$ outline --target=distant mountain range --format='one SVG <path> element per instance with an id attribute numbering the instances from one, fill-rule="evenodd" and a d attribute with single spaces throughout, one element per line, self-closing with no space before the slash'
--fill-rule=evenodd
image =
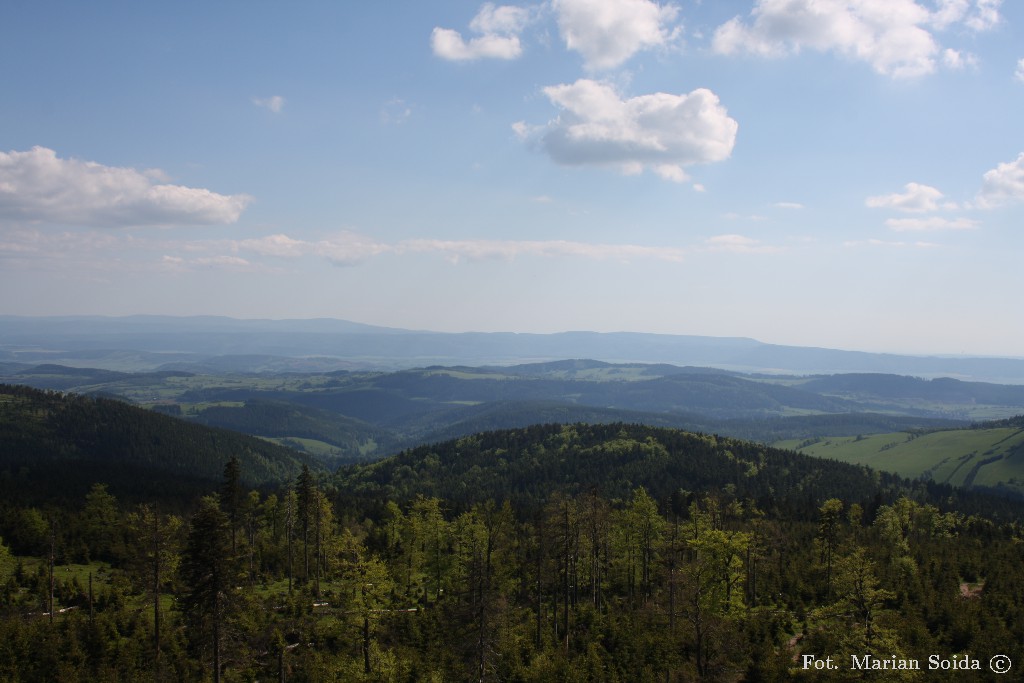
<path id="1" fill-rule="evenodd" d="M 501 365 L 585 358 L 617 363 L 634 362 L 709 367 L 750 373 L 793 374 L 884 373 L 930 378 L 941 377 L 1024 385 L 1024 358 L 912 356 L 766 344 L 753 339 L 636 333 L 567 332 L 552 334 L 492 333 L 440 333 L 380 327 L 333 319 L 287 320 L 261 320 L 206 317 L 131 316 L 125 317 L 40 317 L 0 316 L 0 362 L 6 371 L 46 363 L 129 371 L 182 370 L 197 372 L 324 371 L 343 369 L 398 369 L 435 365 Z"/>

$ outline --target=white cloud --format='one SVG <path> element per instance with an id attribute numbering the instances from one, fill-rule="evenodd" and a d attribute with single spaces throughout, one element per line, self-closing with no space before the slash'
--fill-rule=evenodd
<path id="1" fill-rule="evenodd" d="M 259 98 L 253 97 L 251 101 L 254 105 L 265 108 L 276 114 L 281 112 L 285 103 L 285 99 L 281 96 L 275 95 L 267 98 Z"/>
<path id="2" fill-rule="evenodd" d="M 657 93 L 624 99 L 608 84 L 582 78 L 573 84 L 546 87 L 543 91 L 552 103 L 563 111 L 545 126 L 529 126 L 521 121 L 512 127 L 522 139 L 536 138 L 554 162 L 565 165 L 596 165 L 615 166 L 628 175 L 650 169 L 665 179 L 680 181 L 687 179 L 683 166 L 726 160 L 731 155 L 738 127 L 711 90 L 699 89 L 684 95 Z"/>
<path id="3" fill-rule="evenodd" d="M 243 258 L 235 256 L 223 255 L 210 257 L 203 257 L 195 259 L 194 264 L 200 266 L 210 268 L 226 268 L 234 270 L 249 270 L 255 268 L 254 264 Z M 165 264 L 172 265 L 176 265 L 167 261 L 165 256 Z"/>
<path id="4" fill-rule="evenodd" d="M 313 252 L 328 259 L 333 264 L 339 266 L 349 266 L 358 264 L 373 256 L 394 251 L 394 246 L 383 243 L 379 243 L 368 237 L 354 232 L 346 231 L 333 238 L 316 242 L 312 246 Z"/>
<path id="5" fill-rule="evenodd" d="M 795 202 L 784 202 L 777 202 L 773 205 L 778 208 L 789 209 L 793 209 L 797 210 L 805 208 L 803 204 Z"/>
<path id="6" fill-rule="evenodd" d="M 435 56 L 452 61 L 470 61 L 483 58 L 490 58 L 510 60 L 517 58 L 523 53 L 519 35 L 529 21 L 530 13 L 528 9 L 512 6 L 495 7 L 492 3 L 485 3 L 470 23 L 470 29 L 480 35 L 472 38 L 467 42 L 457 30 L 435 27 L 431 35 L 431 46 Z"/>
<path id="7" fill-rule="evenodd" d="M 1001 17 L 999 13 L 999 9 L 1003 0 L 975 0 L 973 11 L 965 19 L 964 23 L 970 28 L 976 31 L 983 31 L 991 29 L 1001 22 Z"/>
<path id="8" fill-rule="evenodd" d="M 1001 22 L 1001 16 L 998 12 L 1003 0 L 933 0 L 937 8 L 931 15 L 930 23 L 938 29 L 942 30 L 960 22 L 974 31 L 982 32 L 991 29 Z"/>
<path id="9" fill-rule="evenodd" d="M 381 107 L 380 114 L 381 123 L 388 124 L 399 125 L 403 124 L 411 118 L 413 111 L 412 107 L 400 98 L 392 98 Z"/>
<path id="10" fill-rule="evenodd" d="M 761 244 L 758 240 L 741 235 L 735 234 L 725 234 L 711 237 L 705 240 L 705 246 L 708 250 L 715 251 L 724 251 L 738 253 L 773 253 L 780 250 L 776 247 Z"/>
<path id="11" fill-rule="evenodd" d="M 477 33 L 484 34 L 514 35 L 520 33 L 528 23 L 530 16 L 530 11 L 525 8 L 514 6 L 504 6 L 496 7 L 491 3 L 485 3 L 478 13 L 470 23 L 470 28 Z"/>
<path id="12" fill-rule="evenodd" d="M 283 234 L 276 234 L 264 237 L 242 240 L 234 243 L 234 248 L 253 252 L 263 255 L 282 257 L 295 257 L 303 255 L 308 249 L 308 243 L 295 239 Z"/>
<path id="13" fill-rule="evenodd" d="M 991 208 L 1024 200 L 1024 153 L 1020 153 L 1014 162 L 999 163 L 996 168 L 986 172 L 983 176 L 983 187 L 976 197 L 975 203 L 980 208 Z"/>
<path id="14" fill-rule="evenodd" d="M 241 270 L 269 270 L 264 266 L 237 255 L 223 255 L 224 250 L 284 258 L 321 257 L 338 266 L 346 267 L 358 265 L 373 257 L 388 254 L 396 256 L 418 254 L 436 254 L 455 264 L 466 261 L 477 262 L 495 260 L 512 261 L 518 258 L 571 258 L 628 263 L 643 261 L 678 263 L 695 253 L 721 252 L 734 253 L 777 253 L 780 248 L 763 244 L 755 239 L 736 234 L 714 236 L 690 247 L 577 242 L 569 240 L 507 240 L 485 239 L 451 240 L 429 238 L 407 239 L 394 242 L 380 242 L 367 235 L 346 231 L 325 240 L 303 240 L 280 234 L 238 241 L 214 240 L 191 244 L 185 251 L 214 253 L 208 256 L 183 258 L 166 254 L 161 261 L 162 268 L 179 270 L 188 267 L 223 267 Z"/>
<path id="15" fill-rule="evenodd" d="M 0 258 L 9 257 L 16 255 L 35 254 L 42 251 L 44 240 L 43 235 L 37 230 L 16 229 L 4 230 L 0 235 Z"/>
<path id="16" fill-rule="evenodd" d="M 849 58 L 867 62 L 879 73 L 896 78 L 920 76 L 934 72 L 941 48 L 931 30 L 943 30 L 959 22 L 976 31 L 988 30 L 1000 21 L 998 0 L 938 0 L 936 12 L 913 0 L 758 0 L 749 21 L 736 17 L 719 27 L 713 37 L 713 49 L 720 54 L 732 54 L 743 51 L 762 56 L 781 56 L 807 49 L 823 52 L 834 51 Z M 947 65 L 960 68 L 971 59 L 955 51 L 948 51 L 942 56 Z"/>
<path id="17" fill-rule="evenodd" d="M 979 221 L 965 218 L 949 219 L 937 217 L 890 219 L 885 224 L 892 230 L 901 232 L 916 231 L 957 230 L 971 230 L 979 228 Z"/>
<path id="18" fill-rule="evenodd" d="M 1024 82 L 1024 57 L 1018 60 L 1014 76 L 1019 82 Z"/>
<path id="19" fill-rule="evenodd" d="M 912 182 L 905 185 L 905 192 L 901 194 L 897 193 L 870 197 L 865 202 L 868 207 L 893 209 L 905 212 L 918 213 L 937 211 L 941 208 L 950 209 L 956 208 L 955 204 L 949 203 L 939 204 L 944 194 L 934 187 Z"/>
<path id="20" fill-rule="evenodd" d="M 876 239 L 871 239 L 862 241 L 847 241 L 841 245 L 846 248 L 870 247 L 883 248 L 936 248 L 941 246 L 935 243 L 922 241 L 913 242 L 891 241 L 887 241 Z"/>
<path id="21" fill-rule="evenodd" d="M 575 50 L 583 56 L 588 69 L 608 69 L 617 67 L 641 50 L 666 45 L 674 39 L 679 31 L 668 27 L 678 16 L 678 9 L 670 5 L 663 6 L 649 0 L 554 0 L 552 4 L 557 16 L 559 29 L 568 49 Z"/>
<path id="22" fill-rule="evenodd" d="M 974 68 L 978 66 L 978 60 L 977 56 L 971 53 L 965 53 L 955 50 L 946 48 L 942 53 L 942 59 L 943 65 L 952 70 L 961 70 L 967 67 Z"/>
<path id="23" fill-rule="evenodd" d="M 601 260 L 612 259 L 626 261 L 638 258 L 675 262 L 683 261 L 687 250 L 671 247 L 653 247 L 637 245 L 588 243 L 560 240 L 533 241 L 497 240 L 447 240 L 423 239 L 419 240 L 407 240 L 399 243 L 397 250 L 401 252 L 435 252 L 444 254 L 455 263 L 464 258 L 475 261 L 492 259 L 511 260 L 519 256 L 537 256 L 544 257 L 573 256 Z"/>
<path id="24" fill-rule="evenodd" d="M 24 221 L 101 226 L 199 225 L 234 223 L 251 200 L 247 195 L 221 195 L 205 189 L 158 183 L 164 176 L 159 172 L 104 166 L 98 163 L 59 158 L 53 150 L 37 146 L 25 152 L 0 153 L 0 216 Z"/>
<path id="25" fill-rule="evenodd" d="M 467 43 L 457 31 L 450 29 L 436 28 L 432 32 L 431 43 L 434 54 L 444 59 L 452 61 L 470 61 L 482 58 L 492 58 L 509 60 L 518 58 L 523 53 L 518 36 L 503 36 L 489 35 L 473 38 Z"/>

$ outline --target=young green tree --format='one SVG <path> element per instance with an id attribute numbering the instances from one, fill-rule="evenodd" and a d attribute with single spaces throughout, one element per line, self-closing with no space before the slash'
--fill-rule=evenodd
<path id="1" fill-rule="evenodd" d="M 108 492 L 106 484 L 96 483 L 91 488 L 87 495 L 82 515 L 85 539 L 88 546 L 90 557 L 114 560 L 115 548 L 118 544 L 120 514 L 116 498 Z"/>
<path id="2" fill-rule="evenodd" d="M 862 659 L 866 656 L 878 659 L 904 659 L 905 655 L 896 631 L 891 624 L 895 615 L 884 604 L 894 597 L 893 593 L 882 588 L 876 574 L 874 563 L 863 547 L 856 547 L 850 552 L 838 557 L 835 564 L 835 590 L 837 598 L 834 603 L 820 610 L 815 615 L 824 622 L 824 630 L 831 638 L 830 649 L 841 661 L 850 662 L 852 656 Z M 913 679 L 918 672 L 888 671 L 884 680 L 898 680 Z M 841 678 L 857 679 L 865 675 L 863 671 L 840 669 L 836 674 Z"/>
<path id="3" fill-rule="evenodd" d="M 709 676 L 714 660 L 728 654 L 723 646 L 724 635 L 744 613 L 744 584 L 746 576 L 744 562 L 751 535 L 747 532 L 720 528 L 721 518 L 717 516 L 718 504 L 705 504 L 712 514 L 701 510 L 695 502 L 690 509 L 694 535 L 687 543 L 694 557 L 683 569 L 683 612 L 693 629 L 697 669 L 701 677 Z"/>
<path id="4" fill-rule="evenodd" d="M 143 505 L 128 515 L 127 522 L 130 552 L 127 564 L 129 570 L 145 588 L 151 596 L 154 622 L 153 643 L 153 665 L 159 679 L 161 663 L 161 630 L 162 618 L 160 599 L 165 587 L 177 569 L 180 559 L 180 540 L 182 521 L 178 516 L 162 514 L 149 505 Z"/>
<path id="5" fill-rule="evenodd" d="M 371 647 L 374 635 L 374 628 L 388 610 L 394 585 L 386 565 L 377 558 L 370 555 L 361 541 L 357 539 L 346 529 L 341 535 L 338 541 L 339 575 L 347 600 L 347 613 L 353 618 L 360 634 L 360 650 L 363 660 L 363 674 L 372 674 Z"/>

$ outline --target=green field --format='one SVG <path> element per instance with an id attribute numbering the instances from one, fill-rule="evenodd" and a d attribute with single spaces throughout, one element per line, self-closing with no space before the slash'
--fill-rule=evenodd
<path id="1" fill-rule="evenodd" d="M 789 440 L 776 443 L 778 447 L 792 449 L 809 455 L 862 465 L 912 478 L 924 477 L 958 486 L 1006 487 L 1024 494 L 1024 429 L 1005 427 L 1001 428 L 950 430 L 919 434 L 903 432 L 850 437 L 825 437 L 815 440 Z"/>

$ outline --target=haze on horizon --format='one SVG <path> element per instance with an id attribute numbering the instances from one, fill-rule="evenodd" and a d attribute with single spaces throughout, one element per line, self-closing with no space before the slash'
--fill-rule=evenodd
<path id="1" fill-rule="evenodd" d="M 9 65 L 0 109 L 0 315 L 223 315 L 240 318 L 337 318 L 375 325 L 437 331 L 620 331 L 748 337 L 769 343 L 897 353 L 1020 356 L 1024 190 L 1024 39 L 1024 5 L 996 0 L 761 0 L 659 3 L 652 0 L 555 0 L 504 5 L 475 2 L 406 3 L 400 8 L 319 1 L 296 7 L 246 3 L 155 5 L 117 2 L 89 5 L 46 1 L 5 5 L 0 20 L 9 29 L 0 56 Z"/>

